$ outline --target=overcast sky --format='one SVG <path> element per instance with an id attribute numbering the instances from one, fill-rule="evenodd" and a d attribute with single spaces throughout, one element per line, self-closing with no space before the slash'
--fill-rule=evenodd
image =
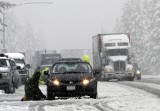
<path id="1" fill-rule="evenodd" d="M 120 18 L 122 14 L 122 10 L 124 3 L 128 0 L 7 0 L 18 4 L 21 3 L 31 2 L 38 1 L 52 1 L 53 3 L 49 5 L 50 4 L 34 4 L 21 6 L 14 8 L 9 9 L 8 11 L 11 11 L 17 16 L 19 23 L 23 24 L 23 23 L 27 21 L 28 22 L 33 26 L 34 32 L 39 38 L 40 39 L 42 39 L 44 44 L 43 48 L 50 49 L 58 49 L 56 50 L 65 49 L 91 49 L 92 45 L 92 36 L 101 33 L 111 33 L 115 25 L 116 19 Z"/>

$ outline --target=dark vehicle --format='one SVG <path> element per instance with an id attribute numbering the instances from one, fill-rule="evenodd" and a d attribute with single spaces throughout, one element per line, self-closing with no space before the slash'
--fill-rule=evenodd
<path id="1" fill-rule="evenodd" d="M 20 67 L 17 67 L 15 62 L 14 60 L 7 57 L 3 55 L 0 55 L 0 89 L 5 91 L 5 93 L 15 93 L 15 88 L 18 88 L 19 87 L 20 79 L 19 73 L 18 70 Z"/>
<path id="2" fill-rule="evenodd" d="M 95 77 L 94 78 L 94 73 L 89 63 L 80 61 L 61 61 L 63 62 L 58 62 L 55 64 L 53 66 L 49 74 L 48 73 L 47 90 L 47 95 L 49 100 L 54 100 L 56 96 L 57 97 L 76 97 L 89 96 L 92 98 L 96 99 L 97 95 L 97 81 Z"/>
<path id="3" fill-rule="evenodd" d="M 58 60 L 62 62 L 63 61 L 82 61 L 82 59 L 80 58 L 61 58 L 63 59 Z"/>
<path id="4" fill-rule="evenodd" d="M 136 79 L 139 80 L 141 79 L 141 72 L 140 68 L 139 68 L 137 63 L 133 63 L 134 73 Z"/>

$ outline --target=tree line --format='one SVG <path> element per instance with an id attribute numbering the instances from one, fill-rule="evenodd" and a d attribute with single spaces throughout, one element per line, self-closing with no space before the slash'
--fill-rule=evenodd
<path id="1" fill-rule="evenodd" d="M 130 33 L 131 37 L 132 51 L 134 52 L 134 56 L 139 65 L 142 69 L 142 71 L 146 74 L 159 74 L 160 70 L 159 66 L 160 66 L 160 20 L 160 0 L 128 0 L 125 4 L 123 8 L 123 13 L 120 19 L 118 20 L 117 21 L 114 31 L 119 32 L 125 32 Z"/>

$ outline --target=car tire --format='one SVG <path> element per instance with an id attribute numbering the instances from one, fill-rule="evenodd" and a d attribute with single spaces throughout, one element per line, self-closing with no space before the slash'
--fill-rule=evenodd
<path id="1" fill-rule="evenodd" d="M 49 93 L 47 93 L 47 99 L 50 100 L 55 100 L 55 96 L 53 94 Z"/>
<path id="2" fill-rule="evenodd" d="M 49 90 L 48 86 L 47 88 L 47 99 L 50 100 L 55 100 L 55 97 L 53 93 L 50 93 L 53 91 Z"/>
<path id="3" fill-rule="evenodd" d="M 13 82 L 12 82 L 7 86 L 9 87 L 4 90 L 6 94 L 11 94 L 15 93 L 15 88 Z"/>
<path id="4" fill-rule="evenodd" d="M 141 80 L 141 77 L 137 77 L 137 80 Z"/>
<path id="5" fill-rule="evenodd" d="M 97 94 L 92 94 L 91 93 L 90 98 L 97 99 Z"/>

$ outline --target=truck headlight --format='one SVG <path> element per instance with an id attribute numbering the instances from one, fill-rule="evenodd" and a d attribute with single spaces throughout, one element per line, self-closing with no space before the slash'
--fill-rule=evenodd
<path id="1" fill-rule="evenodd" d="M 127 68 L 127 71 L 133 71 L 133 69 L 134 68 L 131 67 Z"/>
<path id="2" fill-rule="evenodd" d="M 108 72 L 113 72 L 113 69 L 109 68 L 105 68 L 105 70 L 103 70 L 107 73 Z"/>
<path id="3" fill-rule="evenodd" d="M 61 85 L 60 84 L 60 81 L 56 79 L 57 80 L 53 80 L 53 84 L 57 86 Z"/>
<path id="4" fill-rule="evenodd" d="M 139 70 L 135 72 L 137 73 L 135 74 L 140 75 L 140 71 Z"/>
<path id="5" fill-rule="evenodd" d="M 88 79 L 84 79 L 83 81 L 82 79 L 82 84 L 85 86 L 89 84 L 90 81 Z"/>
<path id="6" fill-rule="evenodd" d="M 9 73 L 2 73 L 2 76 L 9 76 Z"/>

